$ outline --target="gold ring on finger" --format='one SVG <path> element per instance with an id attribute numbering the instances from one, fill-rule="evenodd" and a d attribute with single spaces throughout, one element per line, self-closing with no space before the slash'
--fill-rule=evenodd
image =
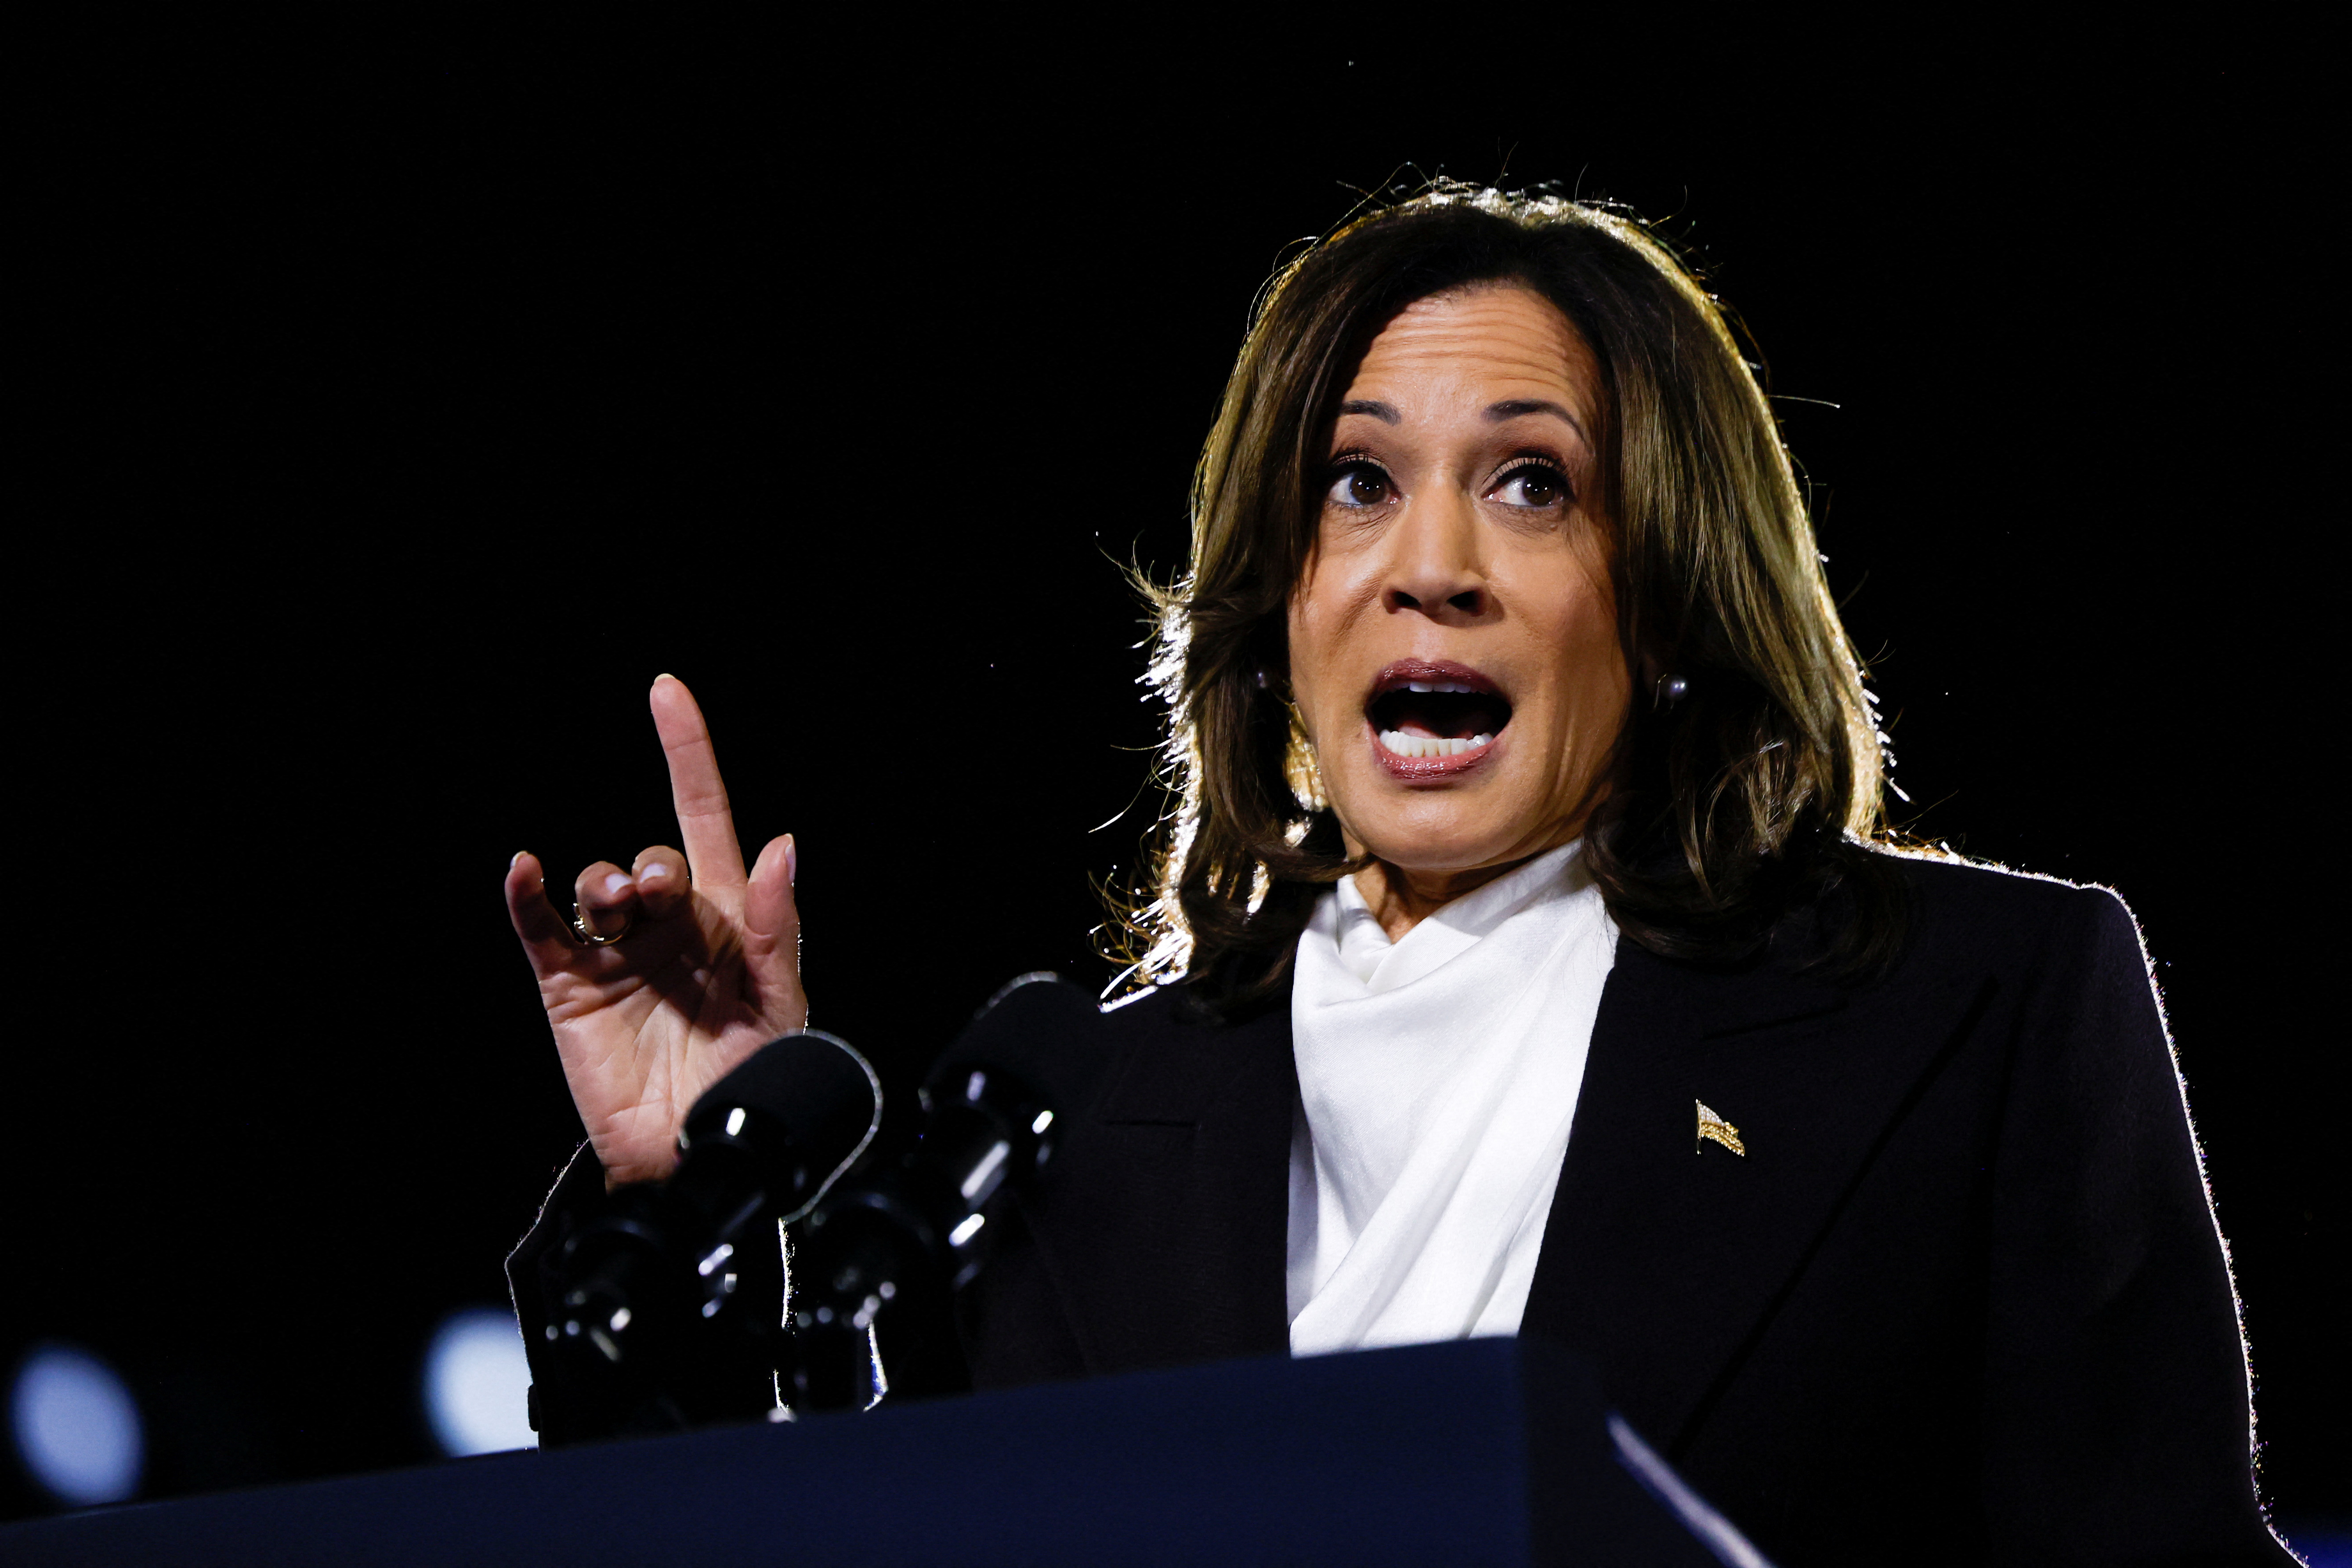
<path id="1" fill-rule="evenodd" d="M 576 937 L 584 945 L 600 947 L 616 944 L 627 937 L 634 928 L 634 921 L 625 921 L 619 931 L 608 935 L 596 933 L 588 927 L 583 912 L 576 908 L 570 924 Z"/>

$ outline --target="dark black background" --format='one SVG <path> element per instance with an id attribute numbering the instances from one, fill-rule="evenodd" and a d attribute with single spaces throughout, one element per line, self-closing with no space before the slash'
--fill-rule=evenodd
<path id="1" fill-rule="evenodd" d="M 1187 477 L 1256 289 L 1276 261 L 1370 192 L 1440 172 L 1619 198 L 1682 243 L 1751 331 L 1811 486 L 1832 580 L 1886 703 L 1915 827 L 1979 856 L 2123 891 L 2157 956 L 2252 1335 L 2270 1491 L 2288 1512 L 2352 1511 L 2340 1297 L 2323 1286 L 2342 1239 L 2340 941 L 2333 810 L 2341 440 L 2316 379 L 2330 347 L 2333 190 L 2297 39 L 1545 34 L 1465 16 L 1380 36 L 1218 34 L 1206 20 L 1097 41 L 1049 31 L 873 36 L 124 25 L 64 44 L 44 68 L 21 300 L 39 343 L 13 596 L 20 745 L 6 1128 L 17 1158 L 0 1354 L 43 1335 L 89 1344 L 128 1370 L 156 1423 L 154 1487 L 180 1490 L 415 1461 L 429 1451 L 414 1390 L 423 1340 L 447 1309 L 501 1299 L 499 1264 L 578 1131 L 497 885 L 524 847 L 559 875 L 674 836 L 644 689 L 665 668 L 691 683 L 712 721 L 747 844 L 796 832 L 814 1016 L 906 1076 L 1001 979 L 1039 966 L 1108 980 L 1088 935 L 1151 819 L 1139 615 L 1118 568 L 1181 562 Z"/>

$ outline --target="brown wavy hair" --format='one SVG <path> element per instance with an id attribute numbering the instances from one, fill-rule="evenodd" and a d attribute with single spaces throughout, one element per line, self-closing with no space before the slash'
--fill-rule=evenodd
<path id="1" fill-rule="evenodd" d="M 1155 885 L 1129 907 L 1126 980 L 1146 985 L 1181 976 L 1213 1011 L 1245 1010 L 1277 995 L 1318 892 L 1363 862 L 1348 858 L 1287 695 L 1286 607 L 1314 547 L 1333 410 L 1373 335 L 1412 301 L 1481 284 L 1517 284 L 1550 300 L 1582 334 L 1604 374 L 1600 510 L 1611 525 L 1618 624 L 1636 696 L 1585 834 L 1587 863 L 1625 938 L 1668 956 L 1722 963 L 1751 957 L 1789 914 L 1838 898 L 1812 959 L 1846 972 L 1880 967 L 1900 945 L 1900 885 L 1885 856 L 1883 734 L 1830 593 L 1798 482 L 1769 406 L 1721 310 L 1665 245 L 1635 222 L 1596 204 L 1444 184 L 1349 223 L 1279 270 L 1261 298 L 1194 476 L 1190 570 L 1171 588 L 1141 583 L 1158 616 L 1151 683 L 1170 707 L 1165 780 L 1175 800 L 1160 828 Z"/>

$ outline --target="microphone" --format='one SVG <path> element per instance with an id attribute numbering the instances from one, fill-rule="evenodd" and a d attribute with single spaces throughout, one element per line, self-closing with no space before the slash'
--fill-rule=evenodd
<path id="1" fill-rule="evenodd" d="M 809 1214 L 800 1231 L 794 1263 L 793 1395 L 795 1407 L 811 1410 L 871 1407 L 887 1388 L 866 1336 L 882 1313 L 912 1296 L 950 1294 L 976 1275 L 987 1256 L 989 1208 L 1000 1191 L 1032 1188 L 1050 1163 L 1067 1116 L 1087 1105 L 1108 1053 L 1100 1014 L 1091 996 L 1046 972 L 1023 975 L 1000 990 L 941 1058 L 919 1093 L 927 1119 L 919 1142 L 896 1163 L 833 1194 Z"/>
<path id="2" fill-rule="evenodd" d="M 738 1285 L 782 1267 L 772 1224 L 803 1216 L 863 1154 L 880 1126 L 881 1091 L 874 1069 L 852 1047 L 823 1031 L 802 1030 L 771 1042 L 729 1073 L 695 1102 L 679 1132 L 680 1163 L 667 1182 L 625 1184 L 610 1194 L 602 1212 L 567 1238 L 546 1264 L 547 1337 L 570 1371 L 567 1426 L 583 1435 L 674 1429 L 715 1420 L 756 1418 L 769 1408 L 772 1378 L 751 1373 L 774 1365 L 775 1313 Z"/>

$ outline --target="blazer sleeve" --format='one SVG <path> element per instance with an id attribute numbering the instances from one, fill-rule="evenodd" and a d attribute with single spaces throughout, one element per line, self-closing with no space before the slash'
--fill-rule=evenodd
<path id="1" fill-rule="evenodd" d="M 2168 1037 L 2135 921 L 2121 901 L 2103 889 L 2087 889 L 2065 899 L 2032 975 L 1995 1147 L 1985 1397 L 1985 1504 L 1996 1563 L 2292 1563 L 2263 1521 L 2253 1487 L 2250 1381 L 2235 1294 Z"/>

